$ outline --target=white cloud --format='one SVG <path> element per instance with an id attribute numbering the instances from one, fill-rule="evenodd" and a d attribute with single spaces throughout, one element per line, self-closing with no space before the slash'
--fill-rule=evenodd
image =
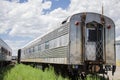
<path id="1" fill-rule="evenodd" d="M 49 9 L 51 7 L 52 3 L 51 1 L 47 1 L 42 5 L 44 9 Z"/>
<path id="2" fill-rule="evenodd" d="M 21 4 L 21 3 L 10 2 L 6 1 L 0 1 L 1 5 L 0 3 L 1 7 L 0 5 L 1 9 L 0 10 L 1 15 L 0 16 L 0 20 L 2 23 L 0 25 L 2 26 L 0 26 L 2 29 L 1 31 L 0 29 L 0 33 L 4 33 L 5 32 L 9 29 L 11 28 L 11 31 L 9 33 L 10 35 L 14 36 L 16 35 L 25 36 L 27 35 L 24 34 L 30 34 L 26 36 L 28 36 L 32 37 L 31 36 L 31 33 L 35 33 L 35 34 L 40 33 L 42 33 L 38 30 L 42 28 L 46 28 L 46 27 L 48 23 L 48 21 L 47 23 L 44 19 L 43 21 L 44 16 L 43 18 L 44 15 L 41 14 L 43 14 L 42 10 L 45 9 L 49 9 L 51 6 L 51 1 L 46 1 L 43 3 L 42 4 L 42 0 L 29 0 L 28 2 L 24 3 Z M 54 18 L 53 20 L 55 20 Z"/>
<path id="3" fill-rule="evenodd" d="M 63 10 L 63 9 L 59 7 L 60 8 L 55 9 L 54 11 L 50 12 L 49 16 L 54 17 L 60 20 L 67 18 L 70 14 L 67 10 Z"/>
<path id="4" fill-rule="evenodd" d="M 0 18 L 1 16 L 0 21 L 2 21 L 2 23 L 0 24 L 2 28 L 2 30 L 0 30 L 1 33 L 5 32 L 6 30 L 11 28 L 13 30 L 8 34 L 13 35 L 22 34 L 26 32 L 31 35 L 32 31 L 27 31 L 35 28 L 35 30 L 33 30 L 33 33 L 36 32 L 36 35 L 42 27 L 43 30 L 43 28 L 46 29 L 46 27 L 51 27 L 50 25 L 54 24 L 57 20 L 59 22 L 68 16 L 75 13 L 88 11 L 93 12 L 101 13 L 101 7 L 103 2 L 104 6 L 104 14 L 112 18 L 114 19 L 112 20 L 118 21 L 118 16 L 119 16 L 120 12 L 119 10 L 120 4 L 119 0 L 114 0 L 110 1 L 108 0 L 104 1 L 100 1 L 94 0 L 91 2 L 91 0 L 83 0 L 85 1 L 79 0 L 71 0 L 71 2 L 66 11 L 61 8 L 60 7 L 54 10 L 47 14 L 43 15 L 43 9 L 50 9 L 52 2 L 49 0 L 47 2 L 47 0 L 43 3 L 42 4 L 42 0 L 28 0 L 28 2 L 24 3 L 19 3 L 4 1 L 0 1 L 1 5 L 0 6 L 1 7 L 0 12 L 1 13 Z M 3 30 L 3 26 L 6 26 L 8 27 L 4 27 L 4 29 Z M 22 29 L 21 31 L 17 31 L 18 28 L 18 30 Z M 118 22 L 117 23 L 116 23 L 118 27 Z M 16 1 L 18 0 L 14 0 L 12 1 Z M 118 13 L 115 13 L 116 12 Z"/>
<path id="5" fill-rule="evenodd" d="M 93 1 L 89 0 L 83 0 L 85 1 L 79 0 L 71 0 L 71 4 L 70 4 L 67 12 L 74 14 L 75 13 L 82 12 L 86 12 L 84 11 L 89 12 L 103 13 L 102 12 L 102 4 L 104 7 L 104 15 L 105 15 L 111 18 L 115 22 L 116 28 L 116 39 L 119 40 L 120 40 L 120 18 L 119 13 L 120 15 L 120 8 L 119 10 L 120 6 L 120 0 L 91 0 Z"/>
<path id="6" fill-rule="evenodd" d="M 120 15 L 119 17 L 120 11 L 120 0 L 100 0 L 80 0 L 71 0 L 71 2 L 66 9 L 62 9 L 61 7 L 57 8 L 54 10 L 46 14 L 42 11 L 45 9 L 51 9 L 52 4 L 51 0 L 44 0 L 44 2 L 41 0 L 28 0 L 28 2 L 22 3 L 15 3 L 19 1 L 17 0 L 13 0 L 13 2 L 6 1 L 2 0 L 0 0 L 0 33 L 8 33 L 8 35 L 13 36 L 27 37 L 36 38 L 36 37 L 41 35 L 45 33 L 58 27 L 59 27 L 58 23 L 62 22 L 62 20 L 75 13 L 84 12 L 92 12 L 101 13 L 102 4 L 103 2 L 104 8 L 104 14 L 109 17 L 113 19 L 116 25 L 117 29 L 117 37 L 120 39 L 119 37 L 120 33 L 119 34 L 120 28 Z M 9 41 L 7 42 L 11 44 L 9 45 L 13 45 L 14 49 L 15 50 L 21 46 L 21 41 L 20 43 L 16 41 L 16 45 L 15 46 L 14 41 L 9 42 Z M 60 1 L 58 0 L 57 0 L 55 1 Z M 9 32 L 7 31 L 10 30 Z"/>
<path id="7" fill-rule="evenodd" d="M 22 48 L 23 45 L 24 47 L 24 43 L 25 44 L 29 41 L 27 40 L 22 40 L 18 41 L 12 40 L 4 40 L 12 49 L 12 53 L 13 51 L 12 55 L 17 55 L 17 53 L 18 49 Z M 20 46 L 21 46 L 22 47 L 20 47 Z"/>

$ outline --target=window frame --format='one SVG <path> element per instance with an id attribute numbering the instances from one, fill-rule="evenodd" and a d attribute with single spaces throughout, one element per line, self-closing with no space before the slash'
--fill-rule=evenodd
<path id="1" fill-rule="evenodd" d="M 49 41 L 46 41 L 45 44 L 45 49 L 49 49 L 50 43 L 49 45 Z"/>

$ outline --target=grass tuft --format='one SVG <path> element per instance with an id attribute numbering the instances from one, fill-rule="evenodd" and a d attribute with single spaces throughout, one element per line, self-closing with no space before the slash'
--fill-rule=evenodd
<path id="1" fill-rule="evenodd" d="M 116 65 L 120 67 L 120 60 L 117 60 L 116 63 Z"/>
<path id="2" fill-rule="evenodd" d="M 2 71 L 0 71 L 0 72 L 4 74 L 0 74 L 0 80 L 70 80 L 68 78 L 64 78 L 60 75 L 56 75 L 53 67 L 49 66 L 51 67 L 47 68 L 43 71 L 41 69 L 35 68 L 32 67 L 28 65 L 18 64 L 13 67 L 7 67 L 2 69 Z M 86 79 L 84 80 L 106 80 L 106 79 L 100 76 L 96 75 L 87 75 Z M 77 80 L 82 80 L 79 76 L 79 79 Z"/>
<path id="3" fill-rule="evenodd" d="M 69 80 L 67 78 L 63 78 L 60 76 L 56 76 L 56 75 L 53 68 L 51 67 L 48 69 L 47 67 L 44 72 L 40 69 L 34 68 L 33 67 L 21 64 L 17 64 L 16 66 L 6 73 L 6 74 L 3 80 Z"/>

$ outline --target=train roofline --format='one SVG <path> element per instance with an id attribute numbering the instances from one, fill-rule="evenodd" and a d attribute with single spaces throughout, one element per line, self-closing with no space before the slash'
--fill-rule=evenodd
<path id="1" fill-rule="evenodd" d="M 34 43 L 34 42 L 37 43 L 37 42 L 41 41 L 41 38 L 48 34 L 48 33 L 52 32 L 54 30 L 48 31 L 47 33 L 44 34 L 43 35 L 39 36 L 38 37 L 32 40 L 26 44 L 25 46 L 21 47 L 21 49 L 26 47 L 32 44 L 32 43 Z M 55 29 L 54 29 L 55 30 Z M 35 41 L 36 41 L 36 42 Z"/>
<path id="2" fill-rule="evenodd" d="M 102 15 L 107 18 L 110 19 L 114 24 L 114 21 L 109 17 L 104 14 L 102 14 L 94 12 L 79 12 L 81 13 L 76 13 L 70 16 L 70 18 L 76 15 L 81 14 L 95 14 Z"/>
<path id="3" fill-rule="evenodd" d="M 49 33 L 55 30 L 55 29 L 58 29 L 59 27 L 56 28 L 50 31 L 47 32 L 48 32 L 34 39 L 25 45 L 25 46 L 21 47 L 21 49 L 26 48 L 27 46 L 30 46 L 33 43 L 34 44 L 42 40 L 40 39 Z M 86 14 L 98 14 L 98 15 L 103 15 L 105 17 L 109 19 L 114 23 L 112 19 L 106 16 L 104 14 L 96 13 L 95 12 L 80 12 L 80 13 L 73 14 L 70 16 L 67 17 L 66 22 L 67 23 L 70 22 L 71 19 L 74 16 L 79 14 L 83 14 L 86 13 Z M 114 24 L 114 27 L 115 27 L 115 24 Z M 61 26 L 61 24 L 59 26 Z M 64 20 L 63 21 L 64 21 Z M 36 42 L 35 41 L 36 41 Z M 35 43 L 34 42 L 35 42 Z"/>
<path id="4" fill-rule="evenodd" d="M 12 53 L 12 50 L 9 45 L 0 38 L 0 41 L 4 43 L 2 44 L 5 44 L 5 46 L 1 44 L 0 45 L 6 48 L 8 48 Z"/>
<path id="5" fill-rule="evenodd" d="M 65 24 L 60 23 L 59 26 L 59 27 L 55 28 L 51 30 L 40 36 L 39 36 L 36 38 L 27 43 L 25 46 L 21 47 L 21 49 L 25 48 L 25 47 L 29 46 L 33 43 L 34 45 L 34 42 L 36 43 L 42 40 L 41 39 L 41 38 L 53 31 L 59 28 L 60 28 L 60 26 L 64 25 Z M 67 17 L 67 24 L 69 20 L 70 22 L 70 17 L 71 16 Z M 63 21 L 64 21 L 64 20 L 63 19 Z M 35 41 L 36 41 L 36 42 L 35 42 Z"/>

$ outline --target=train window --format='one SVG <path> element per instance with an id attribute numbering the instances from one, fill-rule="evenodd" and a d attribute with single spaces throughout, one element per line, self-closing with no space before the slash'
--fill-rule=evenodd
<path id="1" fill-rule="evenodd" d="M 65 37 L 65 42 L 64 46 L 67 46 L 69 42 L 69 35 L 67 34 L 63 37 Z"/>
<path id="2" fill-rule="evenodd" d="M 60 47 L 60 38 L 57 38 L 55 42 L 56 42 L 56 46 L 54 47 Z"/>
<path id="3" fill-rule="evenodd" d="M 9 56 L 11 56 L 11 53 L 9 51 Z"/>
<path id="4" fill-rule="evenodd" d="M 3 47 L 1 47 L 1 52 L 3 52 Z"/>
<path id="5" fill-rule="evenodd" d="M 24 50 L 24 55 L 26 52 L 26 50 Z"/>
<path id="6" fill-rule="evenodd" d="M 33 52 L 35 52 L 35 47 L 31 48 L 33 49 Z"/>
<path id="7" fill-rule="evenodd" d="M 68 34 L 61 37 L 61 46 L 66 46 L 68 43 L 69 38 L 68 40 Z"/>
<path id="8" fill-rule="evenodd" d="M 25 51 L 24 54 L 28 53 L 27 52 L 26 48 L 24 51 Z"/>
<path id="9" fill-rule="evenodd" d="M 31 53 L 31 49 L 29 47 L 29 53 Z"/>
<path id="10" fill-rule="evenodd" d="M 61 36 L 60 39 L 60 45 L 63 46 L 64 44 L 64 36 Z"/>
<path id="11" fill-rule="evenodd" d="M 49 49 L 49 41 L 48 41 L 46 42 L 45 43 L 45 49 Z"/>
<path id="12" fill-rule="evenodd" d="M 41 44 L 41 51 L 44 51 L 45 49 L 45 44 L 43 44 L 45 43 Z"/>
<path id="13" fill-rule="evenodd" d="M 41 45 L 39 43 L 38 47 L 38 51 L 41 51 Z"/>
<path id="14" fill-rule="evenodd" d="M 38 50 L 38 46 L 35 46 L 34 49 L 36 53 Z"/>
<path id="15" fill-rule="evenodd" d="M 31 53 L 33 53 L 33 48 L 29 48 L 31 49 Z"/>
<path id="16" fill-rule="evenodd" d="M 97 41 L 97 37 L 96 30 L 95 28 L 88 28 L 87 31 L 87 39 L 89 42 L 93 42 Z"/>
<path id="17" fill-rule="evenodd" d="M 31 52 L 34 52 L 34 47 L 32 47 L 31 50 Z"/>
<path id="18" fill-rule="evenodd" d="M 49 41 L 49 49 L 50 49 L 54 48 L 54 44 L 55 42 L 56 41 L 53 40 Z"/>
<path id="19" fill-rule="evenodd" d="M 29 49 L 26 49 L 26 54 L 29 53 Z"/>
<path id="20" fill-rule="evenodd" d="M 63 46 L 67 46 L 69 38 L 68 39 L 68 34 L 63 36 L 62 36 L 50 41 L 49 42 L 49 49 L 55 48 Z"/>

